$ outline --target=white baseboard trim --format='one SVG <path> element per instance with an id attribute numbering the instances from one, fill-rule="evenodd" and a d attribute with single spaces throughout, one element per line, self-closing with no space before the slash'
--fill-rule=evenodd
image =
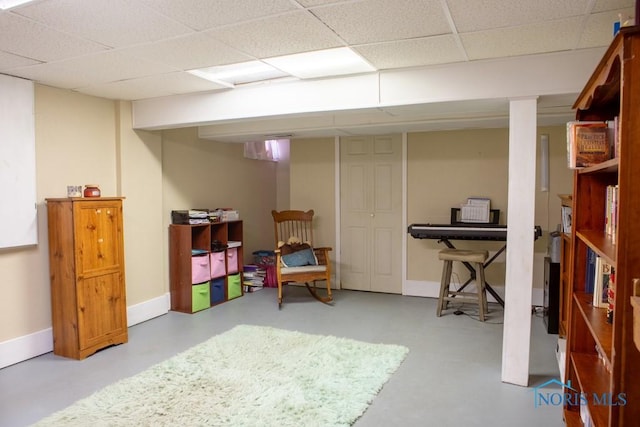
<path id="1" fill-rule="evenodd" d="M 440 282 L 410 280 L 406 280 L 403 285 L 403 295 L 410 296 L 428 297 L 435 298 L 439 298 Z M 544 290 L 540 288 L 532 288 L 532 305 L 543 306 Z M 492 288 L 504 299 L 505 290 L 503 285 L 495 285 L 491 284 Z M 495 298 L 490 294 L 486 294 L 489 302 L 496 302 Z M 470 288 L 473 292 L 475 285 L 472 284 Z"/>
<path id="2" fill-rule="evenodd" d="M 138 304 L 127 307 L 127 322 L 129 327 L 137 324 L 165 314 L 170 310 L 170 293 L 167 293 L 161 296 L 151 299 Z"/>
<path id="3" fill-rule="evenodd" d="M 37 332 L 12 339 L 0 343 L 0 369 L 37 356 L 46 353 L 51 352 L 53 348 L 53 343 L 52 328 L 48 328 Z"/>
<path id="4" fill-rule="evenodd" d="M 49 352 L 53 351 L 53 343 L 52 328 L 49 328 L 30 334 L 11 339 L 0 343 L 0 369 Z M 168 293 L 159 297 L 131 306 L 127 307 L 128 327 L 167 313 L 170 308 L 170 294 Z"/>

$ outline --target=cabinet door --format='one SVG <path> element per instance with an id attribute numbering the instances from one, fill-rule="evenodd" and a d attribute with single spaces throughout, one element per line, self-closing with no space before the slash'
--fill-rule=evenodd
<path id="1" fill-rule="evenodd" d="M 74 204 L 77 266 L 79 276 L 95 274 L 101 270 L 113 268 L 120 269 L 122 261 L 122 247 L 121 243 L 122 231 L 121 204 L 117 202 L 108 202 L 93 201 Z"/>
<path id="2" fill-rule="evenodd" d="M 79 344 L 80 350 L 108 342 L 112 338 L 126 332 L 126 314 L 123 275 L 117 272 L 79 280 L 77 286 L 77 301 Z"/>

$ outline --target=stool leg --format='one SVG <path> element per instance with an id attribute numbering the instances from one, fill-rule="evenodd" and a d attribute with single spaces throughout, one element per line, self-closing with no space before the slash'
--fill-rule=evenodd
<path id="1" fill-rule="evenodd" d="M 487 292 L 486 287 L 484 266 L 481 265 L 482 281 L 482 290 L 484 307 L 485 313 L 489 313 L 487 296 Z"/>
<path id="2" fill-rule="evenodd" d="M 445 309 L 448 301 L 445 301 L 445 296 L 448 296 L 451 276 L 452 270 L 452 261 L 444 261 L 439 298 L 437 309 L 437 317 L 440 317 L 443 309 Z"/>
<path id="3" fill-rule="evenodd" d="M 486 292 L 484 272 L 484 267 L 482 263 L 476 263 L 476 284 L 478 296 L 479 316 L 480 320 L 484 322 L 485 320 L 485 312 L 488 312 L 488 306 L 486 296 Z"/>

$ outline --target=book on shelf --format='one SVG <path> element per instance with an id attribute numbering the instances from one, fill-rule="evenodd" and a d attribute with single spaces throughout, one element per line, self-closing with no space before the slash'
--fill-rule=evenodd
<path id="1" fill-rule="evenodd" d="M 615 289 L 616 285 L 615 272 L 615 268 L 612 266 L 609 278 L 609 283 L 607 295 L 608 299 L 607 314 L 607 323 L 613 323 L 613 320 L 615 308 Z"/>
<path id="2" fill-rule="evenodd" d="M 567 123 L 567 145 L 568 167 L 573 169 L 591 166 L 605 161 L 611 159 L 611 151 L 610 130 L 606 121 L 571 121 Z"/>
<path id="3" fill-rule="evenodd" d="M 572 207 L 570 206 L 561 206 L 561 211 L 562 229 L 563 233 L 567 233 L 570 234 L 571 232 L 572 218 Z"/>
<path id="4" fill-rule="evenodd" d="M 585 293 L 590 294 L 594 292 L 596 265 L 597 256 L 595 252 L 591 248 L 587 247 L 586 267 L 585 272 Z"/>
<path id="5" fill-rule="evenodd" d="M 594 290 L 592 301 L 592 306 L 600 308 L 608 308 L 608 291 L 612 266 L 602 258 L 597 256 L 595 267 Z"/>
<path id="6" fill-rule="evenodd" d="M 610 185 L 606 187 L 605 217 L 605 233 L 615 239 L 617 226 L 618 218 L 617 212 L 618 210 L 618 185 Z"/>
<path id="7" fill-rule="evenodd" d="M 619 134 L 620 130 L 619 123 L 619 119 L 616 115 L 613 120 L 608 121 L 609 135 L 609 139 L 611 143 L 611 158 L 619 158 L 619 140 L 620 142 Z"/>

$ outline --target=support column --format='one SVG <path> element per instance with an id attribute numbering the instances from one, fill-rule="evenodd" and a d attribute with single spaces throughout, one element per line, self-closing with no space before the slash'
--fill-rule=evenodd
<path id="1" fill-rule="evenodd" d="M 502 381 L 527 387 L 529 376 L 532 292 L 533 284 L 535 193 L 536 167 L 537 97 L 514 99 L 510 100 L 508 197 L 506 271 L 502 366 Z"/>

